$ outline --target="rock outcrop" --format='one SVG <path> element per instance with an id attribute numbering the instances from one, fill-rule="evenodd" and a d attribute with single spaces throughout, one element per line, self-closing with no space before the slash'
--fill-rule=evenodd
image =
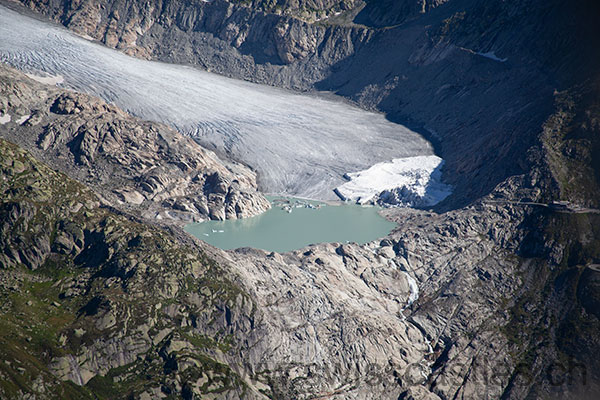
<path id="1" fill-rule="evenodd" d="M 539 172 L 509 179 L 489 197 L 471 207 L 443 214 L 412 210 L 386 210 L 386 215 L 400 225 L 387 239 L 362 246 L 350 244 L 320 244 L 293 253 L 280 254 L 244 249 L 232 253 L 206 248 L 206 255 L 194 244 L 181 245 L 169 233 L 144 225 L 102 207 L 91 191 L 40 164 L 15 146 L 2 142 L 2 290 L 12 294 L 2 310 L 4 323 L 16 336 L 2 336 L 15 364 L 3 366 L 6 375 L 17 369 L 27 377 L 27 387 L 14 388 L 12 379 L 3 377 L 8 396 L 51 397 L 61 389 L 80 397 L 92 392 L 117 397 L 127 395 L 157 397 L 170 394 L 217 394 L 223 398 L 312 398 L 316 395 L 342 399 L 451 398 L 496 398 L 508 393 L 508 398 L 523 398 L 528 393 L 571 393 L 571 389 L 593 391 L 581 383 L 580 375 L 569 376 L 558 388 L 546 375 L 548 367 L 568 368 L 570 362 L 581 373 L 581 356 L 593 350 L 594 331 L 574 349 L 568 329 L 579 329 L 578 318 L 594 316 L 594 279 L 581 280 L 594 272 L 594 267 L 581 267 L 598 255 L 597 216 L 563 215 L 513 204 L 505 199 L 527 196 L 539 201 Z M 574 270 L 582 274 L 575 291 L 583 306 L 576 306 L 567 290 Z M 560 359 L 556 349 L 565 349 L 574 361 Z M 43 361 L 36 363 L 22 357 L 23 350 Z M 549 228 L 541 238 L 534 236 L 539 226 Z M 576 231 L 589 238 L 582 249 Z M 64 386 L 60 380 L 69 380 L 80 386 Z M 559 300 L 568 313 L 552 305 Z M 14 315 L 27 315 L 27 325 Z M 562 322 L 555 324 L 548 311 Z M 534 332 L 548 331 L 546 338 Z"/>
<path id="2" fill-rule="evenodd" d="M 25 147 L 50 164 L 94 188 L 109 204 L 137 212 L 146 218 L 176 220 L 183 222 L 207 219 L 225 219 L 250 217 L 261 213 L 270 207 L 268 201 L 256 190 L 256 174 L 240 164 L 219 159 L 215 154 L 163 125 L 141 121 L 130 116 L 114 106 L 87 95 L 61 90 L 37 82 L 16 71 L 0 65 L 0 94 L 4 102 L 0 106 L 0 115 L 12 115 L 12 122 L 1 125 L 1 135 Z M 19 117 L 24 115 L 25 119 L 19 123 Z"/>
<path id="3" fill-rule="evenodd" d="M 252 334 L 253 319 L 259 316 L 249 296 L 229 279 L 227 273 L 194 244 L 183 245 L 170 232 L 146 225 L 101 206 L 95 194 L 80 184 L 38 162 L 17 146 L 0 139 L 0 292 L 4 301 L 0 310 L 0 356 L 3 361 L 0 367 L 0 398 L 94 398 L 98 395 L 110 398 L 160 398 L 170 394 L 185 398 L 218 393 L 223 398 L 264 398 L 261 394 L 245 384 L 239 374 L 223 361 L 222 353 L 236 351 L 242 343 L 236 340 Z"/>

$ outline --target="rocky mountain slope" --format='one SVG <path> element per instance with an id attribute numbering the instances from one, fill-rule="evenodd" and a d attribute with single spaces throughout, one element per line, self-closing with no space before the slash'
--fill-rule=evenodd
<path id="1" fill-rule="evenodd" d="M 526 175 L 511 177 L 481 201 L 463 209 L 440 214 L 414 210 L 386 210 L 386 216 L 400 224 L 386 239 L 366 245 L 324 244 L 282 255 L 247 249 L 229 253 L 197 245 L 175 229 L 169 234 L 101 205 L 91 191 L 39 163 L 17 147 L 2 141 L 2 282 L 8 301 L 3 309 L 4 366 L 1 386 L 7 398 L 124 397 L 146 398 L 209 395 L 219 398 L 311 398 L 322 396 L 341 399 L 424 398 L 512 398 L 592 395 L 597 391 L 594 358 L 598 325 L 594 262 L 599 261 L 598 215 L 558 213 L 511 203 L 510 199 L 527 197 L 537 201 L 560 192 L 566 183 L 573 189 L 590 181 L 586 170 L 566 181 L 554 172 L 556 165 L 572 172 L 588 164 L 585 158 L 574 157 L 572 162 L 555 159 L 577 154 L 571 151 L 550 152 L 547 148 L 577 148 L 597 141 L 597 92 L 586 90 L 557 95 L 556 112 L 539 131 L 542 144 L 529 152 L 535 167 Z M 569 106 L 568 97 L 585 98 L 587 106 Z M 8 69 L 16 81 L 24 77 Z"/>
<path id="2" fill-rule="evenodd" d="M 218 398 L 309 398 L 324 396 L 341 399 L 424 398 L 512 398 L 560 396 L 579 391 L 593 395 L 596 381 L 594 363 L 597 311 L 594 267 L 585 266 L 599 259 L 598 216 L 555 213 L 498 200 L 516 195 L 535 197 L 546 178 L 537 171 L 510 179 L 487 198 L 468 208 L 441 214 L 412 210 L 388 210 L 386 215 L 400 225 L 386 240 L 365 245 L 323 244 L 283 255 L 247 249 L 228 253 L 208 248 L 203 250 L 184 237 L 145 225 L 101 206 L 92 192 L 34 160 L 28 153 L 2 141 L 2 236 L 2 284 L 8 300 L 3 309 L 4 360 L 1 390 L 9 398 L 23 398 L 27 392 L 37 398 L 125 397 L 148 398 L 211 394 Z M 548 378 L 550 368 L 559 375 Z"/>
<path id="3" fill-rule="evenodd" d="M 222 359 L 221 354 L 239 346 L 229 328 L 235 326 L 236 333 L 251 331 L 254 307 L 249 296 L 228 279 L 221 268 L 192 244 L 182 245 L 169 232 L 142 224 L 131 218 L 101 206 L 97 197 L 82 185 L 49 168 L 15 145 L 0 138 L 0 253 L 2 303 L 0 336 L 2 361 L 0 368 L 0 397 L 7 398 L 124 398 L 130 394 L 152 399 L 161 393 L 192 398 L 193 394 L 212 393 L 224 398 L 237 398 L 245 393 L 252 399 L 252 391 Z"/>
<path id="4" fill-rule="evenodd" d="M 141 121 L 132 117 L 115 107 L 90 96 L 57 89 L 37 82 L 5 66 L 0 66 L 0 114 L 11 119 L 0 126 L 2 136 L 20 144 L 53 166 L 90 185 L 103 197 L 105 203 L 122 206 L 150 219 L 172 219 L 182 221 L 195 221 L 206 219 L 242 218 L 259 214 L 270 207 L 268 201 L 256 191 L 256 175 L 247 168 L 234 162 L 220 160 L 216 155 L 163 125 Z"/>
<path id="5" fill-rule="evenodd" d="M 173 372 L 172 356 L 180 366 L 200 357 L 196 351 L 222 363 L 230 398 L 263 395 L 279 399 L 451 399 L 598 398 L 598 355 L 600 232 L 599 214 L 561 212 L 548 207 L 519 204 L 522 199 L 543 203 L 563 199 L 598 208 L 600 117 L 595 24 L 598 6 L 591 2 L 518 2 L 453 0 L 406 16 L 371 13 L 369 26 L 357 26 L 357 20 L 313 24 L 248 3 L 245 7 L 220 1 L 147 3 L 119 0 L 101 3 L 54 0 L 23 2 L 76 30 L 139 55 L 199 65 L 234 76 L 290 87 L 334 89 L 365 106 L 387 111 L 390 116 L 424 127 L 447 162 L 446 177 L 457 186 L 444 214 L 418 210 L 386 210 L 386 216 L 400 224 L 386 239 L 365 245 L 324 244 L 281 255 L 246 249 L 233 252 L 203 249 L 233 281 L 214 300 L 234 299 L 229 290 L 244 292 L 212 321 L 194 325 L 196 288 L 183 300 L 184 286 L 170 293 L 168 285 L 151 288 L 181 305 L 176 311 L 168 307 L 172 300 L 152 299 L 147 307 L 133 300 L 141 315 L 164 312 L 154 319 L 182 335 L 202 332 L 214 347 L 190 338 L 172 341 L 163 351 L 150 346 L 151 355 L 133 362 L 125 373 L 119 362 L 92 364 L 88 356 L 96 351 L 89 342 L 75 351 L 68 366 L 62 353 L 49 358 L 42 348 L 30 362 L 43 370 L 55 365 L 46 390 L 99 391 L 108 387 L 120 393 L 139 393 L 163 386 L 162 394 L 212 391 L 199 373 Z M 2 235 L 4 259 L 14 264 L 15 254 L 36 254 L 52 245 L 22 240 L 37 237 L 14 233 Z M 11 366 L 4 368 L 3 388 L 44 395 L 31 385 L 38 376 Z M 85 308 L 77 320 L 98 329 L 111 321 L 110 313 L 102 308 L 89 316 Z M 103 275 L 117 276 L 116 262 L 107 273 L 82 278 L 82 285 L 97 281 L 92 290 L 111 290 Z M 61 278 L 52 277 L 58 293 L 24 298 L 27 288 L 10 292 L 23 303 L 31 297 L 60 302 Z M 143 282 L 166 282 L 173 261 L 165 259 Z M 7 309 L 8 331 L 27 332 L 20 318 L 26 310 Z M 136 240 L 109 244 L 117 258 L 137 251 Z M 142 268 L 119 275 L 125 287 L 136 286 Z M 56 309 L 79 310 L 86 302 L 75 297 Z M 114 342 L 124 345 L 139 337 L 116 324 L 123 336 Z M 207 285 L 222 276 L 181 274 Z M 18 350 L 39 339 L 10 336 Z M 80 377 L 94 375 L 83 387 L 57 382 L 55 375 L 81 385 Z M 37 277 L 24 265 L 2 270 L 5 282 L 15 269 Z M 146 384 L 138 382 L 146 362 L 153 366 Z M 31 190 L 10 179 L 7 191 Z M 5 230 L 21 225 L 18 219 L 6 219 Z M 143 246 L 154 246 L 161 241 L 153 235 Z M 65 334 L 67 343 L 77 344 L 76 336 Z M 80 257 L 80 262 L 98 268 L 93 261 Z M 124 33 L 136 31 L 134 44 Z M 124 291 L 123 302 L 136 298 Z M 71 231 L 60 224 L 56 234 Z M 27 195 L 14 202 L 27 205 Z M 98 344 L 111 335 L 94 337 Z M 5 176 L 21 176 L 12 169 Z"/>
<path id="6" fill-rule="evenodd" d="M 9 300 L 4 307 L 5 361 L 2 389 L 10 399 L 33 393 L 37 398 L 144 395 L 209 393 L 236 398 L 257 396 L 256 389 L 275 398 L 308 398 L 329 393 L 340 398 L 392 398 L 404 393 L 424 393 L 422 374 L 430 375 L 435 352 L 447 339 L 453 346 L 490 347 L 490 340 L 475 344 L 450 342 L 453 330 L 480 329 L 480 323 L 489 328 L 490 320 L 472 319 L 496 311 L 494 298 L 509 295 L 518 285 L 489 278 L 463 307 L 465 315 L 455 315 L 455 308 L 424 307 L 424 312 L 414 313 L 408 309 L 411 278 L 423 283 L 421 297 L 453 282 L 443 293 L 470 286 L 482 267 L 489 274 L 495 273 L 485 256 L 494 251 L 508 257 L 494 242 L 511 241 L 509 221 L 519 220 L 505 210 L 496 210 L 493 228 L 476 220 L 479 209 L 439 218 L 422 212 L 400 218 L 412 227 L 414 219 L 425 222 L 423 242 L 416 239 L 414 230 L 396 232 L 391 240 L 365 247 L 331 244 L 283 255 L 251 251 L 229 254 L 211 251 L 208 258 L 194 245 L 182 246 L 166 232 L 140 224 L 100 206 L 92 192 L 34 160 L 29 154 L 2 140 L 3 286 Z M 470 219 L 459 235 L 448 241 L 448 230 L 456 229 L 455 217 Z M 211 258 L 234 270 L 235 284 L 225 280 L 223 273 Z M 449 272 L 448 258 L 463 264 L 459 276 Z M 506 274 L 519 264 L 501 259 Z M 436 390 L 442 394 L 462 388 L 456 384 Z M 491 331 L 501 344 L 507 341 L 499 331 Z M 501 312 L 493 316 L 494 323 L 505 318 Z M 439 257 L 442 246 L 448 249 L 448 256 Z M 451 328 L 441 330 L 440 318 Z M 490 240 L 481 236 L 492 228 Z M 442 379 L 453 380 L 457 371 Z M 246 295 L 237 285 L 251 290 Z M 61 379 L 81 386 L 62 384 Z"/>

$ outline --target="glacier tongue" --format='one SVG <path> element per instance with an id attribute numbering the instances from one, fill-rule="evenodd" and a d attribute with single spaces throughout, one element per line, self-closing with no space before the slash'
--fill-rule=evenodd
<path id="1" fill-rule="evenodd" d="M 334 189 L 336 193 L 343 200 L 354 201 L 360 204 L 372 204 L 419 207 L 437 204 L 451 193 L 451 187 L 441 182 L 441 168 L 444 162 L 440 157 L 429 155 L 393 159 L 391 162 L 382 162 L 374 165 L 366 170 L 346 174 L 345 177 L 350 181 Z"/>
<path id="2" fill-rule="evenodd" d="M 300 94 L 262 85 L 227 78 L 189 67 L 139 60 L 81 38 L 62 28 L 26 17 L 0 6 L 0 60 L 52 83 L 59 83 L 63 87 L 98 96 L 141 118 L 168 124 L 183 133 L 191 135 L 205 147 L 247 164 L 258 173 L 260 189 L 269 193 L 285 194 L 322 200 L 336 200 L 333 189 L 343 184 L 342 173 L 363 170 L 379 162 L 405 157 L 434 154 L 431 145 L 416 132 L 387 120 L 383 115 L 365 111 L 328 96 Z M 0 124 L 9 118 L 1 116 Z"/>

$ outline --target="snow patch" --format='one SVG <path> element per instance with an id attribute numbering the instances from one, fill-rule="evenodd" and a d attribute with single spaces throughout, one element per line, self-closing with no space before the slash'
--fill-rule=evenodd
<path id="1" fill-rule="evenodd" d="M 419 290 L 418 285 L 415 279 L 411 276 L 407 272 L 403 271 L 407 279 L 409 285 L 410 293 L 409 298 L 405 307 L 403 308 L 405 309 L 411 306 L 414 302 L 418 300 L 419 294 Z"/>
<path id="2" fill-rule="evenodd" d="M 0 116 L 0 125 L 3 125 L 11 121 L 11 116 L 9 114 L 5 114 Z"/>
<path id="3" fill-rule="evenodd" d="M 361 204 L 377 203 L 383 205 L 410 206 L 430 206 L 436 204 L 448 196 L 451 192 L 451 186 L 441 183 L 441 168 L 444 162 L 439 156 L 418 156 L 394 159 L 390 162 L 384 162 L 376 164 L 366 170 L 352 173 L 348 173 L 344 175 L 350 181 L 335 189 L 335 193 L 344 201 L 354 201 Z"/>
<path id="4" fill-rule="evenodd" d="M 72 32 L 75 35 L 85 40 L 92 42 L 96 41 L 94 38 L 89 35 L 84 33 Z M 97 21 L 100 22 L 100 20 Z M 100 16 L 99 17 L 100 19 Z"/>
<path id="5" fill-rule="evenodd" d="M 486 53 L 480 52 L 476 52 L 476 54 L 495 61 L 501 62 L 505 62 L 509 59 L 505 58 L 500 58 L 495 55 L 495 52 L 491 51 L 489 52 L 484 52 Z"/>
<path id="6" fill-rule="evenodd" d="M 56 85 L 60 84 L 64 82 L 64 80 L 63 76 L 59 75 L 54 76 L 52 75 L 48 75 L 44 76 L 32 74 L 30 73 L 26 73 L 27 76 L 32 79 L 38 82 L 45 84 L 52 85 Z"/>
<path id="7" fill-rule="evenodd" d="M 22 116 L 14 122 L 20 125 L 22 125 L 29 119 L 31 115 L 29 114 Z"/>

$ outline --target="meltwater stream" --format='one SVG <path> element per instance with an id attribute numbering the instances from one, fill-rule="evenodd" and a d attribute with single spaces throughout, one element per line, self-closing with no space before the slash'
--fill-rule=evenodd
<path id="1" fill-rule="evenodd" d="M 0 6 L 0 60 L 27 72 L 60 75 L 64 80 L 60 86 L 96 95 L 142 118 L 166 123 L 184 133 L 196 136 L 198 141 L 247 164 L 258 172 L 261 189 L 269 193 L 286 194 L 325 200 L 337 198 L 332 190 L 345 182 L 342 177 L 344 173 L 364 170 L 377 163 L 403 157 L 434 154 L 430 144 L 415 132 L 386 120 L 383 115 L 367 112 L 343 102 L 310 95 L 302 95 L 270 87 L 227 78 L 188 67 L 135 59 L 75 35 L 61 27 L 24 16 Z"/>

